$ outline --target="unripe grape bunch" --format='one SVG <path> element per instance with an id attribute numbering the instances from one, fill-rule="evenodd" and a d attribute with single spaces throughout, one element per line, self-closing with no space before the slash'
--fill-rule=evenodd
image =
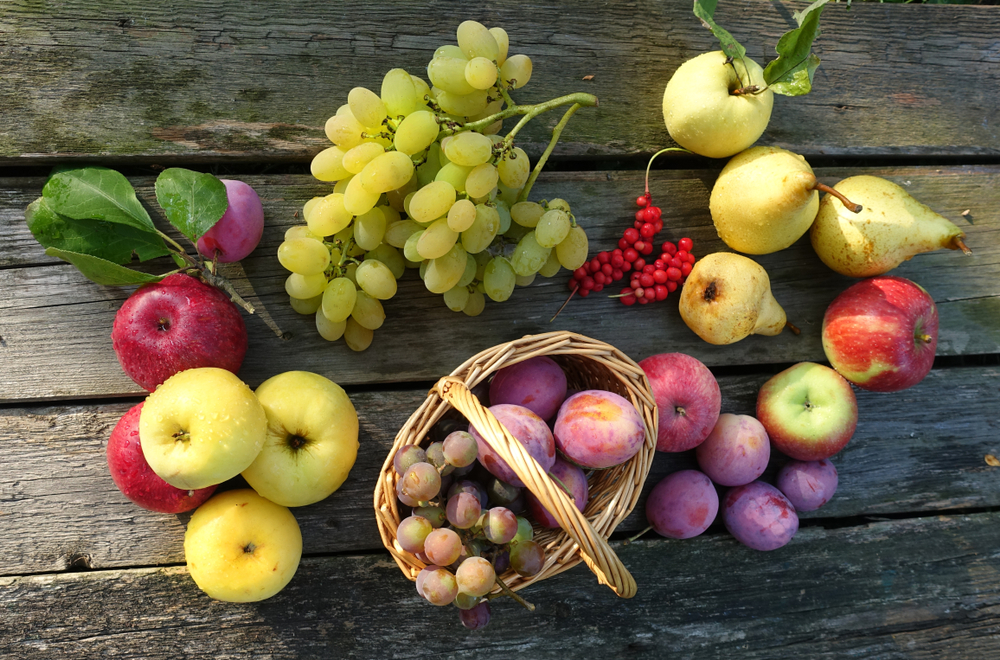
<path id="1" fill-rule="evenodd" d="M 324 130 L 333 145 L 317 154 L 310 164 L 313 176 L 334 186 L 330 194 L 310 199 L 302 208 L 306 224 L 290 227 L 277 251 L 280 264 L 291 272 L 284 284 L 294 310 L 315 316 L 318 334 L 331 342 L 343 337 L 352 351 L 366 350 L 385 318 L 382 302 L 393 297 L 406 268 L 416 269 L 429 292 L 441 295 L 447 308 L 473 317 L 483 312 L 487 297 L 499 303 L 508 299 L 516 286 L 528 286 L 538 274 L 550 278 L 564 268 L 574 271 L 588 262 L 588 238 L 564 199 L 528 201 L 529 191 L 568 121 L 578 108 L 598 104 L 595 96 L 578 92 L 533 105 L 516 105 L 510 94 L 530 81 L 533 62 L 525 55 L 508 55 L 508 34 L 502 29 L 467 20 L 457 27 L 457 44 L 437 48 L 426 70 L 430 83 L 397 67 L 384 76 L 379 94 L 359 86 L 351 90 L 346 101 L 327 122 Z M 539 114 L 560 106 L 569 106 L 533 169 L 524 150 L 514 145 L 514 139 L 526 123 Z M 505 136 L 500 134 L 506 117 L 521 117 Z"/>

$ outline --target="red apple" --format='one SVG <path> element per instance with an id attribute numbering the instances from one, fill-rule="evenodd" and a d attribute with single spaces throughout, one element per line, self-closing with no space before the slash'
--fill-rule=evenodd
<path id="1" fill-rule="evenodd" d="M 109 470 L 115 484 L 128 499 L 143 508 L 164 513 L 180 513 L 194 509 L 207 500 L 216 489 L 215 485 L 196 490 L 185 490 L 174 487 L 155 474 L 148 464 L 141 449 L 138 426 L 143 403 L 139 403 L 124 414 L 113 430 L 109 439 L 106 452 Z"/>
<path id="2" fill-rule="evenodd" d="M 683 353 L 665 353 L 649 357 L 638 363 L 649 379 L 658 409 L 658 425 L 657 450 L 665 452 L 680 452 L 692 449 L 702 443 L 711 432 L 719 418 L 721 407 L 721 394 L 719 386 L 711 371 L 699 360 Z"/>
<path id="3" fill-rule="evenodd" d="M 850 384 L 834 370 L 822 365 L 803 361 L 775 375 L 764 384 L 758 393 L 756 416 L 763 426 L 776 449 L 793 458 L 803 461 L 815 461 L 833 456 L 847 444 L 856 429 L 858 414 L 856 399 Z"/>
<path id="4" fill-rule="evenodd" d="M 832 366 L 849 381 L 865 389 L 882 392 L 897 391 L 913 386 L 925 377 L 933 365 L 938 335 L 938 315 L 933 299 L 922 287 L 906 279 L 893 276 L 878 276 L 857 283 L 842 292 L 827 308 L 823 321 L 822 340 L 825 353 Z"/>
<path id="5" fill-rule="evenodd" d="M 235 373 L 239 370 L 247 349 L 248 340 L 245 324 L 239 310 L 222 291 L 187 274 L 172 274 L 159 282 L 140 287 L 125 302 L 116 315 L 111 335 L 115 352 L 124 371 L 144 389 L 151 391 L 175 373 L 196 367 L 218 367 Z"/>

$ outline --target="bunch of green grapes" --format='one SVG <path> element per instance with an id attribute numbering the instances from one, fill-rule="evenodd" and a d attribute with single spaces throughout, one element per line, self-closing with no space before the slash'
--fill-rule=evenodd
<path id="1" fill-rule="evenodd" d="M 564 200 L 526 201 L 532 170 L 527 154 L 512 142 L 519 127 L 501 137 L 504 116 L 519 114 L 509 94 L 529 81 L 533 65 L 527 55 L 508 55 L 508 36 L 503 29 L 465 20 L 457 29 L 457 44 L 439 47 L 427 67 L 428 82 L 399 68 L 385 74 L 379 95 L 361 86 L 351 90 L 346 103 L 326 122 L 325 133 L 334 145 L 315 155 L 310 168 L 316 179 L 334 184 L 332 193 L 309 200 L 302 209 L 306 224 L 290 228 L 278 250 L 279 263 L 291 272 L 284 284 L 293 308 L 301 314 L 315 314 L 318 333 L 330 342 L 343 337 L 351 350 L 366 350 L 385 317 L 381 301 L 393 298 L 406 268 L 416 269 L 429 292 L 442 295 L 447 308 L 475 317 L 483 311 L 487 297 L 499 303 L 508 299 L 516 285 L 528 286 L 537 274 L 552 278 L 561 268 L 578 269 L 587 259 L 589 241 Z"/>

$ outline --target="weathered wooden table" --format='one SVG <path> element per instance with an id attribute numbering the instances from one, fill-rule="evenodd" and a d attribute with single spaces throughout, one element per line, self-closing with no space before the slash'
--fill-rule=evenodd
<path id="1" fill-rule="evenodd" d="M 826 7 L 816 51 L 823 60 L 810 96 L 779 99 L 762 141 L 803 153 L 826 184 L 862 172 L 884 175 L 963 227 L 975 256 L 946 251 L 917 256 L 894 271 L 928 288 L 939 306 L 941 328 L 936 367 L 920 385 L 896 394 L 858 393 L 860 421 L 855 439 L 835 458 L 841 488 L 828 506 L 802 517 L 800 533 L 783 549 L 763 554 L 741 546 L 717 524 L 703 537 L 677 542 L 650 535 L 626 546 L 619 540 L 645 527 L 642 502 L 616 534 L 614 547 L 639 584 L 636 598 L 620 600 L 581 566 L 524 591 L 539 608 L 530 614 L 508 599 L 496 602 L 488 629 L 467 633 L 453 613 L 424 604 L 381 546 L 371 506 L 374 481 L 396 431 L 423 399 L 431 383 L 483 348 L 533 333 L 566 328 L 613 343 L 636 360 L 661 352 L 684 351 L 708 363 L 722 384 L 724 411 L 752 414 L 757 389 L 772 374 L 798 360 L 824 361 L 819 330 L 824 307 L 851 282 L 824 268 L 806 240 L 759 260 L 801 336 L 753 337 L 724 348 L 702 343 L 680 320 L 675 301 L 630 309 L 601 296 L 574 300 L 552 324 L 548 321 L 565 296 L 566 275 L 538 281 L 474 319 L 452 313 L 410 273 L 386 308 L 388 320 L 366 353 L 326 344 L 288 305 L 274 251 L 305 200 L 328 189 L 308 175 L 307 160 L 326 144 L 321 125 L 355 85 L 376 86 L 390 67 L 419 70 L 465 17 L 507 28 L 514 52 L 527 52 L 536 63 L 524 102 L 584 90 L 600 97 L 600 107 L 576 113 L 535 193 L 569 198 L 595 249 L 610 248 L 630 219 L 648 154 L 670 143 L 659 112 L 663 86 L 680 61 L 717 46 L 690 13 L 690 3 L 487 3 L 466 10 L 446 1 L 385 3 L 288 1 L 274 5 L 226 0 L 156 2 L 6 0 L 0 7 L 0 463 L 0 657 L 460 657 L 522 652 L 528 657 L 1000 658 L 1000 470 L 985 459 L 1000 450 L 1000 6 L 833 5 Z M 118 367 L 109 336 L 114 313 L 132 289 L 97 286 L 43 251 L 24 226 L 24 208 L 37 197 L 51 165 L 90 162 L 122 169 L 149 203 L 157 167 L 179 164 L 247 180 L 262 194 L 267 218 L 262 245 L 234 274 L 291 338 L 279 340 L 257 318 L 248 318 L 251 346 L 240 376 L 252 386 L 285 369 L 316 370 L 346 387 L 361 419 L 361 453 L 346 485 L 326 501 L 295 511 L 304 535 L 304 559 L 290 586 L 269 601 L 240 605 L 212 601 L 198 590 L 185 569 L 182 542 L 187 516 L 153 514 L 128 503 L 109 478 L 103 450 L 116 419 L 144 395 Z M 692 236 L 699 255 L 723 249 L 707 211 L 708 193 L 723 162 L 674 156 L 655 171 L 649 186 L 666 215 L 665 237 Z M 723 2 L 716 16 L 762 62 L 803 3 Z M 521 144 L 536 158 L 557 118 L 545 116 L 522 134 Z M 687 455 L 657 455 L 645 489 L 693 459 Z"/>

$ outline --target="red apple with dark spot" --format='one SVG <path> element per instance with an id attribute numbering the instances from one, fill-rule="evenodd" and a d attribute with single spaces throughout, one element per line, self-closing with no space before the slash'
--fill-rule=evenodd
<path id="1" fill-rule="evenodd" d="M 236 373 L 242 364 L 247 349 L 248 339 L 244 321 L 236 305 L 220 290 L 192 276 L 180 273 L 170 275 L 159 282 L 141 286 L 125 302 L 116 314 L 111 335 L 114 350 L 124 371 L 140 386 L 150 392 L 171 376 L 183 370 L 201 367 L 217 367 Z"/>
<path id="2" fill-rule="evenodd" d="M 174 487 L 155 474 L 148 464 L 141 449 L 138 425 L 143 404 L 139 403 L 124 414 L 113 430 L 109 439 L 106 452 L 109 470 L 116 486 L 129 500 L 141 507 L 161 513 L 180 513 L 196 508 L 209 498 L 216 489 L 215 485 L 196 490 L 185 490 Z"/>
<path id="3" fill-rule="evenodd" d="M 938 337 L 938 314 L 933 300 L 926 290 L 908 279 L 892 276 L 878 276 L 856 283 L 837 296 L 825 312 L 822 329 L 822 342 L 825 353 L 833 368 L 849 381 L 864 389 L 881 392 L 898 391 L 915 385 L 925 377 L 933 365 Z"/>
<path id="4" fill-rule="evenodd" d="M 692 449 L 702 443 L 712 431 L 719 417 L 721 409 L 721 394 L 719 386 L 713 374 L 701 361 L 682 353 L 666 353 L 651 356 L 639 362 L 650 382 L 658 410 L 658 430 L 656 447 L 659 452 L 680 452 Z"/>

